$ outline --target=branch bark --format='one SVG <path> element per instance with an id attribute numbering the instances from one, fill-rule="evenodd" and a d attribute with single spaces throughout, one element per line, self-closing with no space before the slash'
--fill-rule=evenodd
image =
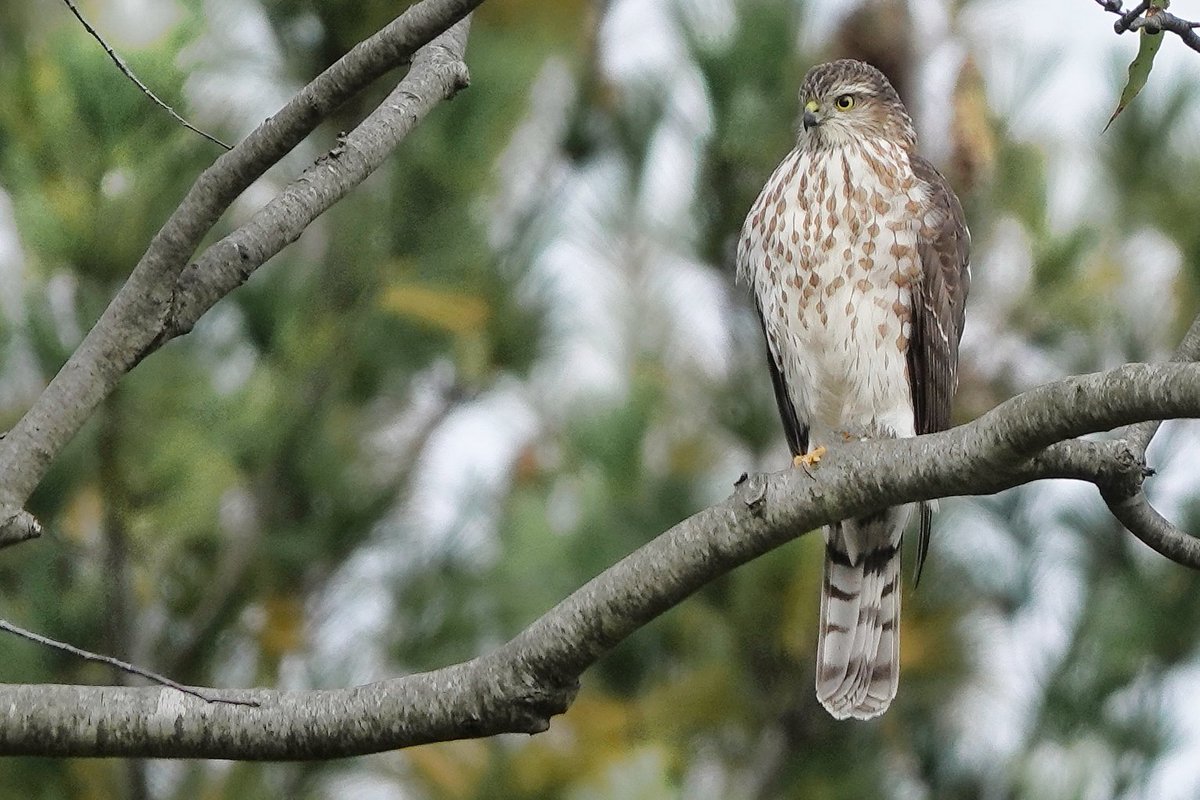
<path id="1" fill-rule="evenodd" d="M 334 691 L 222 690 L 224 698 L 256 703 L 256 707 L 211 703 L 161 687 L 0 685 L 0 755 L 207 757 L 235 759 L 303 759 L 357 755 L 442 740 L 545 730 L 552 716 L 565 710 L 575 695 L 579 675 L 623 639 L 718 576 L 821 525 L 919 499 L 994 492 L 1043 478 L 1075 478 L 1106 486 L 1141 486 L 1142 460 L 1124 440 L 1084 441 L 1074 437 L 1153 419 L 1200 417 L 1200 364 L 1132 364 L 1107 372 L 1070 378 L 1025 392 L 971 423 L 943 432 L 910 439 L 845 443 L 830 449 L 812 476 L 795 469 L 743 477 L 730 498 L 678 524 L 589 582 L 493 653 L 445 669 Z M 1194 551 L 1189 565 L 1200 566 Z"/>
<path id="2" fill-rule="evenodd" d="M 378 163 L 379 147 L 394 146 L 414 123 L 436 103 L 465 84 L 466 70 L 461 66 L 466 26 L 448 31 L 483 0 L 422 0 L 323 72 L 272 117 L 202 173 L 150 243 L 130 277 L 76 351 L 18 423 L 0 441 L 0 547 L 38 536 L 37 522 L 22 508 L 53 460 L 125 374 L 165 340 L 191 327 L 177 324 L 179 304 L 208 283 L 192 272 L 182 292 L 179 279 L 196 247 L 238 195 L 305 138 L 333 110 L 384 73 L 407 62 L 438 35 L 446 36 L 401 82 L 414 94 L 409 97 L 398 90 L 356 131 L 355 149 L 340 144 L 321 167 L 320 162 L 298 179 L 278 199 L 251 220 L 244 235 L 230 244 L 229 237 L 213 246 L 205 267 L 258 260 L 256 267 L 300 234 L 291 224 L 284 235 L 263 228 L 266 221 L 300 221 L 307 212 L 297 207 L 298 201 L 313 202 L 319 214 L 365 176 L 356 175 L 364 163 Z M 222 296 L 209 292 L 196 317 Z M 241 283 L 225 281 L 226 293 Z M 327 166 L 345 160 L 344 167 Z"/>

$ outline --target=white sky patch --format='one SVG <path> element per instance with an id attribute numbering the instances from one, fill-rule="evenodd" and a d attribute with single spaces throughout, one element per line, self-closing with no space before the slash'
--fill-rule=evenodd
<path id="1" fill-rule="evenodd" d="M 496 165 L 498 189 L 487 205 L 489 241 L 498 250 L 511 246 L 524 218 L 557 193 L 554 188 L 560 186 L 568 176 L 568 167 L 558 147 L 568 123 L 571 106 L 575 101 L 576 87 L 569 65 L 562 58 L 550 57 L 542 66 L 528 93 L 530 106 L 527 115 L 517 126 Z"/>
<path id="2" fill-rule="evenodd" d="M 986 239 L 978 234 L 973 241 L 972 282 L 966 322 L 960 350 L 960 361 L 990 381 L 1006 376 L 1015 386 L 1029 388 L 1063 376 L 1062 367 L 1052 355 L 1029 341 L 1020 331 L 1013 329 L 1010 320 L 1014 309 L 1027 298 L 1033 275 L 1033 244 L 1026 229 L 1014 218 L 1002 218 L 991 225 Z"/>
<path id="3" fill-rule="evenodd" d="M 1080 146 L 1063 143 L 1046 147 L 1047 215 L 1050 229 L 1058 235 L 1066 235 L 1086 222 L 1111 218 L 1116 210 L 1116 204 L 1110 193 L 1106 173 L 1099 167 L 1095 146 Z"/>
<path id="4" fill-rule="evenodd" d="M 689 58 L 671 14 L 671 0 L 614 0 L 609 9 L 600 32 L 601 59 L 606 73 L 615 81 L 624 82 L 653 75 L 672 74 L 679 65 L 689 62 Z"/>
<path id="5" fill-rule="evenodd" d="M 300 87 L 292 82 L 269 21 L 259 5 L 238 0 L 204 0 L 203 13 L 207 23 L 206 33 L 181 53 L 181 68 L 190 73 L 185 88 L 190 107 L 194 109 L 200 121 L 218 122 L 231 126 L 241 135 L 248 133 L 280 108 Z"/>
<path id="6" fill-rule="evenodd" d="M 393 617 L 395 606 L 391 587 L 404 579 L 404 565 L 396 557 L 407 538 L 389 529 L 358 550 L 339 568 L 337 575 L 329 581 L 327 592 L 315 601 L 309 615 L 311 632 L 309 656 L 313 668 L 310 672 L 315 685 L 341 686 L 356 685 L 380 679 L 392 672 L 384 652 L 385 633 Z"/>
<path id="7" fill-rule="evenodd" d="M 704 48 L 722 48 L 731 43 L 736 32 L 737 15 L 734 3 L 730 0 L 677 0 L 676 5 L 682 13 L 685 23 L 692 34 Z"/>
<path id="8" fill-rule="evenodd" d="M 1021 490 L 1027 499 L 1022 512 L 1011 524 L 1024 524 L 1037 533 L 1029 538 L 1030 552 L 1022 554 L 1031 577 L 1028 599 L 1015 613 L 1001 612 L 983 606 L 967 615 L 961 623 L 977 670 L 957 701 L 949 705 L 947 713 L 958 733 L 957 757 L 966 765 L 1003 781 L 1000 766 L 1014 757 L 1023 743 L 1038 701 L 1040 686 L 1064 654 L 1079 613 L 1083 587 L 1078 565 L 1079 538 L 1058 518 L 1063 509 L 1078 507 L 1080 490 L 1094 494 L 1088 487 L 1066 481 L 1048 481 Z M 972 571 L 987 568 L 985 560 L 973 559 Z M 985 508 L 991 501 L 980 501 Z"/>
<path id="9" fill-rule="evenodd" d="M 1118 72 L 1122 77 L 1138 46 L 1136 34 L 1115 35 L 1112 26 L 1116 18 L 1093 3 L 1049 2 L 1042 0 L 976 0 L 963 9 L 960 26 L 972 53 L 984 72 L 990 101 L 1018 139 L 1039 142 L 1047 147 L 1054 173 L 1050 185 L 1051 224 L 1062 231 L 1095 217 L 1095 202 L 1104 194 L 1093 192 L 1097 149 L 1103 146 L 1102 130 L 1117 101 L 1118 90 L 1110 79 Z M 1135 102 L 1160 105 L 1178 83 L 1200 84 L 1194 53 L 1172 36 L 1159 51 L 1147 86 Z M 1194 123 L 1200 122 L 1200 104 L 1188 111 Z"/>
<path id="10" fill-rule="evenodd" d="M 802 51 L 818 52 L 838 29 L 846 17 L 864 4 L 865 0 L 808 0 L 804 5 L 805 12 L 803 29 L 798 32 L 798 44 Z M 835 59 L 839 54 L 831 54 Z"/>
<path id="11" fill-rule="evenodd" d="M 25 311 L 23 302 L 25 275 L 27 269 L 26 256 L 22 250 L 10 195 L 0 188 L 0 310 L 15 326 L 19 326 L 25 319 Z"/>
<path id="12" fill-rule="evenodd" d="M 178 3 L 167 0 L 112 0 L 102 4 L 77 4 L 84 15 L 110 46 L 120 54 L 122 48 L 132 49 L 153 46 L 183 19 L 184 12 Z M 93 19 L 88 16 L 94 6 L 98 12 Z M 149 76 L 138 76 L 146 81 Z"/>
<path id="13" fill-rule="evenodd" d="M 1162 361 L 1169 357 L 1171 349 L 1162 345 L 1170 338 L 1172 324 L 1178 317 L 1179 293 L 1176 289 L 1184 259 L 1177 244 L 1156 228 L 1143 228 L 1125 240 L 1117 256 L 1123 266 L 1118 307 L 1139 340 L 1150 350 L 1149 356 Z"/>
<path id="14" fill-rule="evenodd" d="M 18 233 L 11 197 L 0 187 L 0 313 L 5 319 L 0 325 L 8 333 L 7 340 L 0 350 L 0 373 L 5 377 L 0 383 L 0 409 L 10 410 L 27 407 L 42 389 L 43 379 L 25 330 L 27 317 L 25 305 L 29 296 L 27 281 L 33 276 Z"/>
<path id="15" fill-rule="evenodd" d="M 365 769 L 346 768 L 320 779 L 322 797 L 333 798 L 354 798 L 354 800 L 403 800 L 427 796 L 405 790 L 401 781 L 395 773 L 390 774 L 386 773 L 375 774 Z"/>
<path id="16" fill-rule="evenodd" d="M 1196 454 L 1200 452 L 1200 424 L 1196 421 L 1169 421 L 1164 424 L 1150 446 L 1147 455 L 1148 464 L 1156 470 L 1156 474 L 1146 482 L 1146 491 L 1157 509 L 1170 519 L 1180 522 L 1185 510 L 1197 502 L 1196 469 Z"/>
<path id="17" fill-rule="evenodd" d="M 466 551 L 482 552 L 495 546 L 491 539 L 497 503 L 507 489 L 510 468 L 519 450 L 535 435 L 538 425 L 534 411 L 518 385 L 503 380 L 498 386 L 474 402 L 452 413 L 431 437 L 420 459 L 409 505 L 408 520 L 420 536 L 436 542 L 452 541 Z"/>
<path id="18" fill-rule="evenodd" d="M 686 245 L 694 236 L 694 209 L 701 156 L 712 131 L 713 123 L 709 96 L 699 73 L 696 69 L 676 69 L 664 119 L 651 138 L 638 203 L 643 220 L 651 229 L 662 228 L 678 244 Z"/>
<path id="19" fill-rule="evenodd" d="M 410 497 L 380 523 L 370 543 L 356 551 L 329 583 L 329 590 L 313 604 L 310 678 L 338 685 L 375 680 L 391 672 L 382 646 L 394 613 L 393 588 L 408 570 L 418 568 L 437 553 L 454 552 L 470 562 L 492 558 L 497 545 L 493 537 L 497 505 L 507 491 L 511 466 L 521 448 L 535 436 L 538 423 L 520 385 L 503 381 L 494 390 L 452 413 L 431 437 L 418 459 Z"/>
<path id="20" fill-rule="evenodd" d="M 1035 747 L 1020 772 L 1011 778 L 1019 787 L 1036 787 L 1037 800 L 1102 800 L 1113 797 L 1114 769 L 1111 751 L 1100 738 L 1083 732 L 1066 743 L 1054 740 L 1042 740 Z"/>
<path id="21" fill-rule="evenodd" d="M 535 383 L 570 404 L 581 398 L 598 394 L 612 395 L 625 391 L 627 378 L 626 357 L 619 331 L 614 328 L 611 310 L 617 306 L 620 290 L 619 278 L 606 265 L 604 258 L 581 242 L 561 238 L 547 246 L 538 256 L 531 279 L 542 287 L 542 293 L 551 298 L 547 352 L 534 369 Z"/>
<path id="22" fill-rule="evenodd" d="M 915 95 L 908 103 L 918 132 L 918 147 L 921 153 L 936 163 L 943 163 L 951 154 L 951 127 L 954 109 L 953 97 L 960 69 L 967 53 L 961 42 L 951 38 L 939 39 L 935 39 L 926 57 L 919 67 L 910 86 Z"/>
<path id="23" fill-rule="evenodd" d="M 1006 524 L 986 502 L 951 502 L 942 503 L 944 511 L 935 518 L 937 528 L 954 532 L 950 535 L 939 536 L 936 543 L 937 557 L 956 563 L 971 575 L 971 583 L 981 592 L 994 594 L 1015 583 L 1020 574 L 1021 558 L 1019 542 L 1011 535 Z"/>
<path id="24" fill-rule="evenodd" d="M 1200 715 L 1197 708 L 1197 698 L 1200 694 L 1200 665 L 1194 660 L 1189 664 L 1172 670 L 1165 683 L 1161 699 L 1166 708 L 1173 734 L 1173 744 L 1165 756 L 1159 759 L 1149 777 L 1144 797 L 1159 800 L 1192 800 L 1200 795 Z"/>
<path id="25" fill-rule="evenodd" d="M 724 376 L 729 366 L 730 354 L 729 332 L 723 324 L 725 317 L 723 310 L 727 300 L 726 282 L 706 265 L 680 258 L 665 257 L 659 270 L 652 278 L 652 289 L 658 302 L 667 312 L 667 323 L 665 356 L 675 370 L 698 370 L 710 379 L 717 380 Z"/>

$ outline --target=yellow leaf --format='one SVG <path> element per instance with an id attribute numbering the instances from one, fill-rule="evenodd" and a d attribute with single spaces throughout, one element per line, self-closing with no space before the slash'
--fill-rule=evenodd
<path id="1" fill-rule="evenodd" d="M 382 307 L 400 316 L 409 318 L 443 330 L 460 335 L 477 332 L 483 329 L 490 316 L 490 310 L 486 300 L 478 295 L 451 289 L 438 288 L 416 283 L 394 284 L 385 291 L 381 299 Z"/>
<path id="2" fill-rule="evenodd" d="M 556 787 L 578 780 L 581 775 L 599 774 L 612 762 L 623 757 L 635 743 L 635 708 L 632 703 L 608 696 L 598 691 L 584 689 L 566 714 L 555 719 L 549 732 L 535 739 L 515 754 L 512 763 L 512 775 L 517 788 L 526 795 L 549 794 Z"/>
<path id="3" fill-rule="evenodd" d="M 84 486 L 72 495 L 65 508 L 59 523 L 59 529 L 73 542 L 77 544 L 95 543 L 99 540 L 103 509 L 100 493 L 95 485 L 90 484 Z"/>
<path id="4" fill-rule="evenodd" d="M 951 130 L 953 152 L 951 159 L 952 176 L 959 191 L 972 191 L 981 180 L 992 172 L 996 159 L 997 146 L 982 76 L 973 59 L 968 57 L 960 70 L 953 97 L 953 114 Z"/>
<path id="5" fill-rule="evenodd" d="M 406 754 L 412 767 L 426 783 L 443 797 L 454 798 L 466 798 L 476 795 L 480 781 L 488 767 L 491 752 L 483 742 L 467 740 L 424 745 L 407 750 Z"/>
<path id="6" fill-rule="evenodd" d="M 297 597 L 290 595 L 271 594 L 264 603 L 265 621 L 262 629 L 259 633 L 259 645 L 266 656 L 278 657 L 300 648 L 303 643 L 303 605 Z"/>
<path id="7" fill-rule="evenodd" d="M 641 696 L 640 704 L 646 731 L 651 732 L 656 740 L 667 734 L 684 737 L 690 731 L 707 728 L 717 729 L 725 722 L 736 718 L 742 710 L 738 708 L 737 679 L 727 662 L 708 664 L 674 674 Z"/>

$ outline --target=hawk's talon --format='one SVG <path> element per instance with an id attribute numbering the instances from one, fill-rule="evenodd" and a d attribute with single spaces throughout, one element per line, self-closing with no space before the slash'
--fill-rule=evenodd
<path id="1" fill-rule="evenodd" d="M 793 466 L 803 468 L 810 477 L 814 477 L 811 467 L 818 464 L 827 451 L 826 447 L 822 445 L 814 448 L 805 454 L 793 456 Z"/>

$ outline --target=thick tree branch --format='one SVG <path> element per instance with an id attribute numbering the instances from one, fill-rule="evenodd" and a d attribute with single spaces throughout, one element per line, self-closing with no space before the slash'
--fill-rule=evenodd
<path id="1" fill-rule="evenodd" d="M 121 290 L 75 352 L 31 408 L 0 441 L 0 545 L 22 540 L 32 529 L 19 513 L 51 462 L 123 376 L 155 345 L 175 305 L 177 280 L 200 241 L 239 194 L 293 148 L 339 105 L 390 69 L 408 62 L 415 52 L 467 15 L 482 0 L 422 0 L 373 36 L 358 45 L 298 93 L 284 107 L 201 175 L 156 235 Z M 3 527 L 4 519 L 12 519 L 20 530 Z"/>
<path id="2" fill-rule="evenodd" d="M 436 741 L 509 732 L 539 732 L 571 702 L 579 675 L 621 640 L 716 577 L 821 525 L 917 499 L 995 492 L 1042 478 L 1069 477 L 1106 485 L 1139 486 L 1142 476 L 1140 459 L 1124 441 L 1078 441 L 1075 437 L 1152 419 L 1200 417 L 1200 364 L 1131 364 L 1109 372 L 1071 378 L 1025 392 L 973 422 L 948 431 L 910 439 L 845 443 L 831 448 L 812 476 L 795 469 L 743 478 L 730 498 L 681 522 L 586 584 L 494 653 L 444 669 L 344 690 L 324 691 L 224 690 L 222 696 L 259 703 L 253 708 L 208 703 L 162 688 L 0 685 L 0 754 L 196 757 L 247 759 L 295 759 L 354 755 Z"/>
<path id="3" fill-rule="evenodd" d="M 1200 316 L 1197 316 L 1172 355 L 1171 362 L 1194 362 L 1200 360 Z M 1124 433 L 1124 437 L 1133 451 L 1141 456 L 1145 455 L 1151 441 L 1156 434 L 1161 425 L 1161 420 L 1153 420 L 1131 426 Z"/>

